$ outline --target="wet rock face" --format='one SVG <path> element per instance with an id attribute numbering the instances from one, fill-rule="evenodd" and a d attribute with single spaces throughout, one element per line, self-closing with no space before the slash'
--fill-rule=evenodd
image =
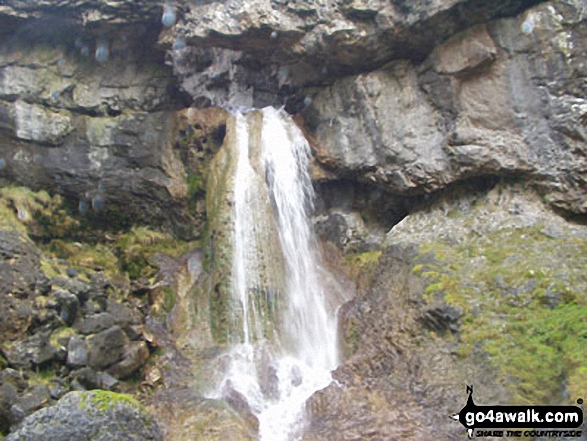
<path id="1" fill-rule="evenodd" d="M 159 28 L 143 16 L 144 23 L 118 29 L 82 26 L 81 18 L 68 17 L 65 11 L 54 18 L 44 16 L 24 22 L 8 37 L 0 52 L 0 141 L 2 145 L 0 175 L 4 178 L 38 189 L 61 194 L 84 215 L 103 216 L 97 221 L 114 227 L 127 224 L 134 217 L 175 230 L 186 237 L 196 233 L 189 226 L 192 219 L 188 205 L 188 190 L 186 167 L 176 146 L 178 117 L 174 109 L 185 106 L 175 84 L 171 69 L 164 65 L 163 52 L 154 47 Z M 123 8 L 112 14 L 126 13 Z"/>
<path id="2" fill-rule="evenodd" d="M 428 339 L 420 320 L 424 315 L 422 297 L 423 287 L 411 273 L 411 262 L 415 255 L 415 248 L 408 246 L 402 247 L 391 246 L 383 251 L 376 271 L 367 293 L 352 302 L 341 326 L 356 326 L 355 332 L 345 333 L 358 341 L 357 351 L 334 371 L 333 376 L 338 382 L 314 394 L 307 403 L 310 423 L 303 440 L 354 439 L 404 439 L 425 440 L 430 438 L 430 432 L 443 439 L 458 438 L 463 430 L 446 417 L 455 411 L 450 410 L 451 403 L 460 403 L 461 383 L 479 378 L 471 375 L 474 370 L 464 361 L 457 360 L 452 348 L 445 341 Z M 488 372 L 484 380 L 492 378 Z M 481 380 L 474 384 L 483 384 Z"/>
<path id="3" fill-rule="evenodd" d="M 316 135 L 316 157 L 319 162 L 330 168 L 352 176 L 360 176 L 368 182 L 380 183 L 397 192 L 407 192 L 415 188 L 426 186 L 430 188 L 441 186 L 448 177 L 447 172 L 449 161 L 443 146 L 445 139 L 444 134 L 437 129 L 439 116 L 427 100 L 418 83 L 416 71 L 409 61 L 400 61 L 378 71 L 341 80 L 317 96 L 308 112 L 307 122 Z"/>
<path id="4" fill-rule="evenodd" d="M 207 441 L 232 440 L 252 441 L 258 439 L 257 426 L 258 422 L 252 413 L 248 419 L 235 411 L 223 400 L 205 399 L 190 392 L 188 387 L 184 387 L 179 390 L 173 390 L 167 393 L 174 395 L 168 398 L 160 393 L 158 399 L 162 399 L 168 404 L 159 408 L 157 414 L 162 417 L 162 420 L 168 422 L 167 426 L 163 426 L 165 438 L 180 441 L 189 441 L 195 439 Z"/>
<path id="5" fill-rule="evenodd" d="M 386 233 L 407 214 L 418 198 L 403 197 L 396 194 L 391 194 L 373 185 L 342 179 L 330 180 L 324 179 L 316 184 L 316 205 L 313 220 L 316 232 L 322 239 L 331 243 L 346 253 L 371 251 L 379 248 L 381 242 Z"/>
<path id="6" fill-rule="evenodd" d="M 539 185 L 554 206 L 576 213 L 585 213 L 584 195 L 586 190 L 582 177 L 584 173 L 585 117 L 584 83 L 581 79 L 587 59 L 582 41 L 585 30 L 584 11 L 575 1 L 557 4 L 545 3 L 513 18 L 502 19 L 468 29 L 436 47 L 424 62 L 396 61 L 379 70 L 342 79 L 317 94 L 304 114 L 305 123 L 314 137 L 317 160 L 335 173 L 374 183 L 393 192 L 408 194 L 434 191 L 452 182 L 475 176 L 520 174 L 528 176 Z"/>
<path id="7" fill-rule="evenodd" d="M 121 20 L 127 23 L 131 23 L 144 20 L 146 16 L 155 17 L 150 14 L 157 14 L 160 7 L 159 2 L 152 0 L 147 0 L 138 4 L 131 1 L 120 1 L 104 3 L 100 2 L 88 2 L 84 0 L 78 0 L 69 2 L 65 5 L 53 0 L 43 0 L 39 1 L 29 0 L 9 0 L 4 2 L 2 10 L 0 12 L 0 17 L 36 18 L 40 15 L 38 11 L 52 8 L 56 15 L 55 20 L 63 24 L 62 14 L 71 21 L 82 18 L 89 23 L 99 23 L 114 20 Z M 72 10 L 76 10 L 76 14 L 71 14 Z"/>
<path id="8" fill-rule="evenodd" d="M 48 0 L 42 4 L 55 6 L 55 15 L 43 15 L 29 2 L 9 2 L 0 13 L 10 40 L 0 54 L 0 141 L 5 146 L 0 175 L 27 185 L 62 193 L 83 212 L 113 213 L 120 224 L 136 217 L 193 238 L 202 224 L 202 197 L 195 211 L 190 186 L 191 154 L 176 143 L 180 116 L 173 110 L 182 107 L 283 105 L 302 114 L 320 162 L 341 177 L 361 180 L 402 195 L 423 194 L 471 176 L 521 173 L 534 179 L 555 206 L 574 213 L 585 213 L 583 198 L 584 93 L 584 8 L 575 0 L 535 5 L 538 1 L 339 1 L 176 2 L 165 7 L 154 2 L 77 3 L 57 4 Z M 113 223 L 110 218 L 98 216 L 97 223 Z"/>

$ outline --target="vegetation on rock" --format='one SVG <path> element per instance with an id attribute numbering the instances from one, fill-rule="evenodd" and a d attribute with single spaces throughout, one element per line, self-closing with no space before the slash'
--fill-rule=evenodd
<path id="1" fill-rule="evenodd" d="M 587 362 L 584 357 L 587 334 L 587 279 L 583 270 L 587 265 L 587 237 L 552 237 L 543 224 L 531 227 L 503 229 L 456 244 L 439 241 L 420 245 L 421 262 L 415 265 L 413 271 L 427 281 L 426 291 L 429 301 L 439 297 L 465 311 L 458 337 L 462 343 L 461 352 L 464 356 L 478 346 L 482 347 L 492 355 L 493 363 L 498 366 L 517 403 L 524 404 L 550 404 L 555 396 L 562 400 L 561 384 L 566 383 L 570 401 L 575 401 L 586 388 Z"/>
<path id="2" fill-rule="evenodd" d="M 96 409 L 102 412 L 106 412 L 110 409 L 114 409 L 117 405 L 122 404 L 140 409 L 144 412 L 147 412 L 144 408 L 136 399 L 129 395 L 109 391 L 95 390 L 83 395 L 80 402 L 81 407 L 85 408 L 90 404 Z"/>

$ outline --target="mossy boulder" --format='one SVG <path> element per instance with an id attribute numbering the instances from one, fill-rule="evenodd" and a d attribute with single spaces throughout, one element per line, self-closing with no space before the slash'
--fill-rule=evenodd
<path id="1" fill-rule="evenodd" d="M 66 395 L 54 406 L 39 410 L 25 419 L 19 429 L 6 437 L 5 441 L 64 441 L 72 439 L 94 441 L 124 440 L 141 441 L 154 441 L 163 440 L 160 430 L 152 416 L 134 399 L 128 395 L 102 391 L 91 391 L 89 392 L 71 392 Z"/>

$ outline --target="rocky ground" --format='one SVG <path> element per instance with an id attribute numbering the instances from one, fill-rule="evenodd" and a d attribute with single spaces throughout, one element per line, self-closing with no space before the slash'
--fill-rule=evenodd
<path id="1" fill-rule="evenodd" d="M 366 252 L 349 257 L 352 267 L 369 276 L 355 299 L 343 307 L 340 317 L 348 359 L 333 373 L 338 382 L 313 396 L 307 408 L 313 419 L 306 439 L 429 439 L 440 435 L 444 439 L 465 439 L 466 433 L 447 417 L 460 410 L 466 401 L 465 385 L 474 384 L 476 403 L 561 403 L 572 404 L 583 395 L 586 387 L 583 361 L 585 326 L 586 279 L 583 273 L 587 228 L 568 222 L 551 212 L 538 197 L 522 183 L 502 182 L 492 189 L 470 188 L 444 192 L 427 201 L 390 231 L 381 250 Z"/>
<path id="2" fill-rule="evenodd" d="M 17 427 L 27 416 L 40 409 L 55 403 L 71 391 L 100 390 L 138 393 L 142 387 L 148 389 L 162 380 L 163 350 L 156 336 L 157 323 L 163 323 L 175 302 L 174 274 L 187 270 L 187 262 L 176 259 L 197 247 L 195 243 L 179 243 L 170 236 L 143 228 L 135 228 L 126 233 L 110 236 L 102 243 L 80 242 L 71 238 L 85 230 L 80 221 L 67 215 L 60 196 L 51 197 L 45 192 L 34 192 L 21 187 L 6 187 L 0 190 L 0 208 L 2 212 L 2 226 L 0 230 L 1 320 L 0 422 L 3 430 Z"/>
<path id="3" fill-rule="evenodd" d="M 216 284 L 227 267 L 217 244 L 226 219 L 217 215 L 218 190 L 225 187 L 220 174 L 209 175 L 210 164 L 226 164 L 225 139 L 228 113 L 221 108 L 284 105 L 308 135 L 315 157 L 312 172 L 318 195 L 314 220 L 330 267 L 351 284 L 356 297 L 339 310 L 344 362 L 335 372 L 337 383 L 314 395 L 308 405 L 309 426 L 305 439 L 464 439 L 465 433 L 447 417 L 465 404 L 465 384 L 474 384 L 478 403 L 570 403 L 587 394 L 584 346 L 587 301 L 584 257 L 586 249 L 587 8 L 581 0 L 445 0 L 239 1 L 75 1 L 71 2 L 6 0 L 0 6 L 0 432 L 10 439 L 37 439 L 49 419 L 58 419 L 73 431 L 62 436 L 113 440 L 100 431 L 104 421 L 126 421 L 116 436 L 140 439 L 256 439 L 256 422 L 241 397 L 228 393 L 223 401 L 201 398 L 222 368 L 223 324 L 217 317 L 225 303 Z M 155 415 L 156 422 L 125 392 L 133 395 Z M 74 432 L 81 422 L 88 432 Z"/>

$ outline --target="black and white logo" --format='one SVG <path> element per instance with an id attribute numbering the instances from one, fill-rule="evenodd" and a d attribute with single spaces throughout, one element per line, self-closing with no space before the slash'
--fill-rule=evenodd
<path id="1" fill-rule="evenodd" d="M 581 437 L 581 430 L 571 430 L 580 427 L 583 421 L 583 410 L 577 406 L 478 406 L 473 401 L 473 386 L 467 386 L 468 399 L 466 404 L 459 413 L 452 416 L 454 420 L 458 421 L 467 429 L 469 438 L 490 436 L 495 437 L 505 436 L 512 437 Z M 576 400 L 579 405 L 583 404 L 583 399 Z"/>

